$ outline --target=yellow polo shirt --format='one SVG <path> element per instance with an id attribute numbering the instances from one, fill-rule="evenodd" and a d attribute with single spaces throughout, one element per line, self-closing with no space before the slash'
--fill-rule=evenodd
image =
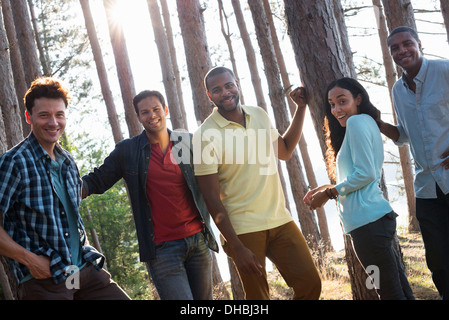
<path id="1" fill-rule="evenodd" d="M 285 200 L 277 168 L 277 161 L 273 147 L 273 142 L 277 141 L 279 134 L 278 130 L 273 127 L 267 114 L 263 109 L 258 107 L 242 106 L 246 119 L 246 128 L 238 124 L 227 120 L 214 109 L 212 113 L 195 132 L 193 137 L 194 169 L 197 176 L 213 174 L 218 173 L 222 202 L 227 211 L 233 226 L 237 234 L 242 234 L 271 229 L 292 221 L 292 217 L 286 207 Z"/>

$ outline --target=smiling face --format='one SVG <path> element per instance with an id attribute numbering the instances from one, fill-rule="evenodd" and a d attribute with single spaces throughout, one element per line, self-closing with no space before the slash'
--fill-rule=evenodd
<path id="1" fill-rule="evenodd" d="M 328 91 L 328 99 L 331 109 L 332 114 L 338 121 L 342 127 L 346 127 L 347 120 L 354 115 L 359 114 L 358 106 L 361 102 L 362 97 L 359 94 L 355 99 L 349 90 L 341 88 L 337 86 Z"/>
<path id="2" fill-rule="evenodd" d="M 61 98 L 56 99 L 43 97 L 34 100 L 34 105 L 32 109 L 32 112 L 26 111 L 26 121 L 31 125 L 31 129 L 34 135 L 43 148 L 52 156 L 54 147 L 65 130 L 66 124 L 66 117 L 65 113 L 66 107 L 64 100 Z"/>
<path id="3" fill-rule="evenodd" d="M 232 75 L 228 72 L 223 72 L 210 77 L 207 81 L 207 86 L 208 90 L 207 93 L 210 99 L 217 107 L 219 112 L 223 115 L 230 113 L 237 110 L 240 102 L 239 97 L 239 87 L 237 82 Z"/>
<path id="4" fill-rule="evenodd" d="M 421 42 L 417 40 L 408 32 L 398 32 L 390 37 L 388 41 L 388 45 L 390 50 L 391 55 L 396 64 L 403 68 L 407 73 L 417 74 L 419 70 L 422 63 L 422 51 Z"/>
<path id="5" fill-rule="evenodd" d="M 168 110 L 167 106 L 163 106 L 162 102 L 155 96 L 150 96 L 143 99 L 137 104 L 138 114 L 137 114 L 139 122 L 143 125 L 148 135 L 149 134 L 156 134 L 159 132 L 166 131 L 166 117 L 168 114 Z"/>

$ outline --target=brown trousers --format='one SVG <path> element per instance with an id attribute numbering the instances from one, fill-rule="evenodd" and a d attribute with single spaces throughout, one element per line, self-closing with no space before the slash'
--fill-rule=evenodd
<path id="1" fill-rule="evenodd" d="M 245 246 L 254 253 L 263 267 L 264 271 L 262 276 L 239 272 L 240 277 L 242 281 L 245 293 L 246 300 L 270 300 L 269 287 L 265 267 L 265 263 L 266 257 L 272 261 L 279 271 L 288 285 L 294 289 L 294 299 L 301 300 L 315 300 L 319 299 L 321 291 L 321 280 L 318 272 L 315 266 L 308 246 L 301 232 L 295 222 L 293 221 L 279 227 L 263 231 L 239 235 L 239 238 Z M 222 249 L 229 255 L 229 251 L 225 242 Z"/>
<path id="2" fill-rule="evenodd" d="M 32 279 L 25 282 L 19 286 L 19 299 L 22 300 L 131 300 L 128 296 L 111 278 L 110 274 L 106 271 L 102 269 L 98 271 L 92 264 L 88 263 L 81 270 L 79 276 L 79 289 L 71 289 L 72 286 L 64 281 L 56 285 L 51 278 L 45 279 Z"/>

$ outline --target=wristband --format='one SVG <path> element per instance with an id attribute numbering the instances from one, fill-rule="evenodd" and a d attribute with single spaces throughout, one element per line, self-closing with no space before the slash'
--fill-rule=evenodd
<path id="1" fill-rule="evenodd" d="M 336 199 L 337 197 L 337 196 L 333 194 L 330 188 L 326 188 L 325 191 L 327 195 L 329 198 L 330 199 Z"/>

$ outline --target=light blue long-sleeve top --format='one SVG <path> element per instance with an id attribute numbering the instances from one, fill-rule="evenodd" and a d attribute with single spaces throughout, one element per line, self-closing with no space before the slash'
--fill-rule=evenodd
<path id="1" fill-rule="evenodd" d="M 340 150 L 337 156 L 336 163 L 337 183 L 336 188 L 339 194 L 338 201 L 339 212 L 342 222 L 344 231 L 348 233 L 357 228 L 377 220 L 393 210 L 389 203 L 384 197 L 379 185 L 384 158 L 384 154 L 383 143 L 379 129 L 375 121 L 371 116 L 364 114 L 352 115 L 347 121 L 345 136 Z"/>
<path id="2" fill-rule="evenodd" d="M 449 60 L 429 60 L 424 57 L 420 70 L 414 79 L 416 86 L 416 93 L 410 90 L 403 75 L 395 84 L 392 91 L 395 111 L 397 115 L 400 136 L 396 144 L 400 146 L 404 143 L 409 143 L 412 155 L 415 161 L 415 197 L 420 198 L 436 198 L 436 182 L 444 194 L 449 194 L 449 170 L 445 170 L 441 165 L 441 156 L 444 152 L 449 151 Z"/>

